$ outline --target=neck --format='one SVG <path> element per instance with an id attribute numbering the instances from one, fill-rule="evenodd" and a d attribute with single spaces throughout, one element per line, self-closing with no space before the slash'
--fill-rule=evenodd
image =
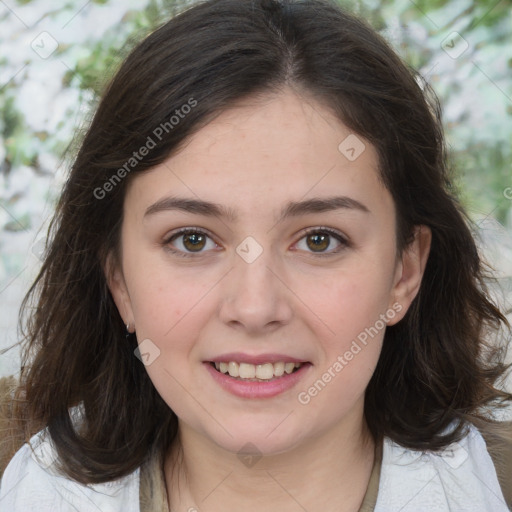
<path id="1" fill-rule="evenodd" d="M 364 498 L 374 461 L 375 444 L 362 418 L 358 425 L 340 425 L 284 453 L 263 456 L 259 459 L 246 459 L 223 449 L 206 437 L 180 423 L 179 436 L 166 458 L 165 469 L 170 508 L 174 512 L 189 512 L 195 510 L 211 512 L 232 512 L 242 510 L 262 510 L 285 512 L 294 512 L 300 510 L 316 511 L 357 512 Z"/>

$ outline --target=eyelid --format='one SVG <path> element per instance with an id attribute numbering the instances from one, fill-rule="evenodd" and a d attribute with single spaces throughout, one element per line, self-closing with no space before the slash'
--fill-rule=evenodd
<path id="1" fill-rule="evenodd" d="M 301 238 L 307 235 L 321 232 L 326 233 L 333 235 L 337 237 L 342 241 L 347 244 L 349 243 L 348 238 L 341 232 L 333 228 L 325 226 L 316 226 L 312 227 L 306 228 L 300 232 L 302 236 Z"/>
<path id="2" fill-rule="evenodd" d="M 178 236 L 182 234 L 193 233 L 197 233 L 206 235 L 210 238 L 215 241 L 215 238 L 211 232 L 207 229 L 193 226 L 188 227 L 180 228 L 166 235 L 164 239 L 164 243 L 169 243 L 173 238 Z"/>

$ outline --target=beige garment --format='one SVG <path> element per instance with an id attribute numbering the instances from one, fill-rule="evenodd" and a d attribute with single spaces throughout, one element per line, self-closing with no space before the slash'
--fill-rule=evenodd
<path id="1" fill-rule="evenodd" d="M 140 471 L 140 485 L 139 490 L 140 512 L 169 512 L 168 499 L 166 489 L 163 459 L 160 455 L 156 454 L 149 458 L 147 462 L 142 465 Z"/>
<path id="2" fill-rule="evenodd" d="M 163 460 L 161 456 L 153 456 L 141 467 L 140 476 L 140 512 L 169 512 L 168 500 L 167 496 Z M 358 512 L 373 512 L 376 504 L 379 486 L 383 447 L 381 442 L 376 446 L 374 463 L 368 486 L 361 506 Z"/>

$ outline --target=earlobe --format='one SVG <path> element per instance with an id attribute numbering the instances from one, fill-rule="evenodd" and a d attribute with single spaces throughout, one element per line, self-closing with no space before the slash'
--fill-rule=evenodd
<path id="1" fill-rule="evenodd" d="M 400 312 L 389 325 L 396 323 L 404 317 L 410 305 L 419 291 L 430 251 L 432 235 L 430 228 L 424 225 L 420 225 L 414 227 L 414 238 L 408 246 L 404 249 L 401 257 L 397 264 L 394 287 L 392 295 L 395 303 L 399 303 L 402 307 Z"/>
<path id="2" fill-rule="evenodd" d="M 104 268 L 104 272 L 107 282 L 108 287 L 110 291 L 119 313 L 125 325 L 127 325 L 127 331 L 132 332 L 131 326 L 134 326 L 134 317 L 132 309 L 130 297 L 128 291 L 122 270 L 119 264 L 115 262 L 112 254 L 109 254 Z"/>

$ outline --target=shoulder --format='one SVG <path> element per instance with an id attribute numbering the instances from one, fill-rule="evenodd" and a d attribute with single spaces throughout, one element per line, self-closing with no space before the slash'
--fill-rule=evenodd
<path id="1" fill-rule="evenodd" d="M 508 420 L 495 423 L 483 423 L 477 426 L 486 443 L 488 451 L 493 461 L 504 496 L 510 508 L 512 509 L 512 421 Z"/>
<path id="2" fill-rule="evenodd" d="M 55 463 L 57 459 L 56 451 L 45 431 L 41 431 L 19 449 L 6 468 L 0 484 L 0 509 L 12 512 L 46 512 L 63 511 L 98 512 L 98 510 L 113 512 L 139 512 L 139 470 L 119 480 L 102 484 L 84 485 L 68 478 L 57 472 Z"/>
<path id="3" fill-rule="evenodd" d="M 388 439 L 384 440 L 382 465 L 378 499 L 375 512 L 390 512 L 395 509 L 404 512 L 419 512 L 463 510 L 467 512 L 509 512 L 504 498 L 493 462 L 488 452 L 484 438 L 474 426 L 467 424 L 467 433 L 464 438 L 439 452 L 422 452 L 405 448 Z"/>

